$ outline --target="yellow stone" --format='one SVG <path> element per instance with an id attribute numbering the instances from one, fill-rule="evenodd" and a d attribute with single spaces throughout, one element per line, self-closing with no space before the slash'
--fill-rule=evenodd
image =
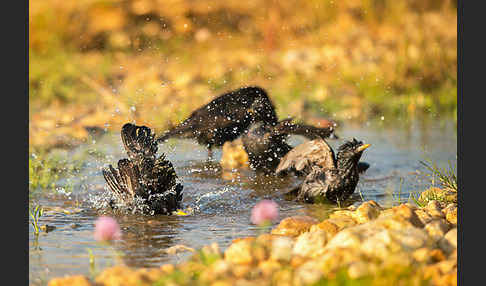
<path id="1" fill-rule="evenodd" d="M 79 275 L 73 275 L 75 276 L 71 276 L 60 278 L 55 278 L 51 280 L 48 284 L 48 286 L 89 286 L 93 285 L 85 276 Z"/>
<path id="2" fill-rule="evenodd" d="M 297 236 L 300 234 L 309 230 L 311 226 L 318 223 L 317 219 L 307 216 L 292 216 L 294 217 L 289 217 L 282 220 L 278 226 L 271 231 L 272 234 L 275 234 L 291 236 Z"/>

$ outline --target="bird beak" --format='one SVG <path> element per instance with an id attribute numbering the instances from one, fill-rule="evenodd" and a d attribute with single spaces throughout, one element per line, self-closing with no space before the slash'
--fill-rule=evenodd
<path id="1" fill-rule="evenodd" d="M 362 145 L 355 150 L 358 152 L 360 152 L 366 149 L 372 145 L 370 144 L 366 144 Z"/>

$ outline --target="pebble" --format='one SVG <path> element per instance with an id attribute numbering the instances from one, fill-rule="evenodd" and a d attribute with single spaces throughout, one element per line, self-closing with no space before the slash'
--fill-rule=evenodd
<path id="1" fill-rule="evenodd" d="M 457 207 L 453 207 L 448 211 L 446 213 L 446 220 L 450 223 L 456 226 L 457 226 Z"/>
<path id="2" fill-rule="evenodd" d="M 425 225 L 425 229 L 431 237 L 437 240 L 441 239 L 447 232 L 450 228 L 446 220 L 444 219 L 436 219 L 432 221 Z"/>
<path id="3" fill-rule="evenodd" d="M 364 223 L 372 220 L 377 218 L 380 214 L 381 208 L 377 202 L 376 204 L 376 202 L 372 200 L 370 201 L 365 202 L 358 207 L 353 216 L 354 219 L 359 223 Z"/>
<path id="4" fill-rule="evenodd" d="M 270 233 L 262 234 L 257 237 L 236 238 L 223 254 L 216 243 L 202 247 L 202 252 L 215 254 L 222 258 L 209 265 L 193 261 L 176 265 L 166 264 L 158 268 L 138 270 L 124 266 L 117 266 L 107 269 L 96 277 L 95 282 L 102 285 L 140 285 L 136 283 L 152 283 L 162 276 L 179 271 L 186 273 L 193 271 L 200 271 L 199 280 L 208 285 L 307 285 L 316 283 L 323 277 L 333 277 L 339 269 L 345 269 L 352 279 L 372 275 L 381 269 L 422 265 L 416 275 L 429 275 L 434 285 L 451 285 L 457 276 L 457 228 L 450 218 L 455 210 L 457 219 L 457 205 L 449 205 L 442 210 L 437 201 L 430 201 L 426 208 L 421 208 L 408 204 L 404 204 L 384 210 L 374 200 L 363 203 L 354 210 L 339 210 L 321 222 L 314 218 L 306 216 L 295 216 L 284 219 Z M 78 285 L 72 275 L 69 283 L 60 278 L 52 279 L 48 286 Z M 195 251 L 191 248 L 183 245 L 177 245 L 167 249 L 175 253 L 182 251 Z M 79 275 L 79 283 L 90 282 Z M 83 286 L 92 284 L 78 284 Z"/>
<path id="5" fill-rule="evenodd" d="M 323 275 L 324 274 L 320 271 L 321 267 L 320 263 L 316 261 L 312 260 L 311 260 L 298 267 L 294 275 L 294 285 L 309 285 L 317 282 Z"/>
<path id="6" fill-rule="evenodd" d="M 271 251 L 270 258 L 277 261 L 281 261 L 288 262 L 291 260 L 292 256 L 292 250 L 294 246 L 294 241 L 291 239 L 287 237 L 279 237 L 272 240 L 272 247 Z"/>
<path id="7" fill-rule="evenodd" d="M 436 200 L 431 200 L 427 205 L 425 208 L 429 214 L 433 217 L 445 217 L 444 213 L 441 210 L 441 208 L 440 203 Z"/>
<path id="8" fill-rule="evenodd" d="M 177 245 L 175 245 L 171 247 L 164 249 L 165 252 L 170 255 L 173 255 L 177 253 L 189 251 L 191 252 L 195 252 L 195 249 L 181 244 Z"/>
<path id="9" fill-rule="evenodd" d="M 307 257 L 314 257 L 318 256 L 323 252 L 324 248 L 328 241 L 327 233 L 323 230 L 316 230 L 318 231 L 306 232 L 298 236 L 295 243 L 293 250 L 293 255 L 301 255 Z"/>
<path id="10" fill-rule="evenodd" d="M 51 280 L 48 284 L 48 286 L 90 286 L 92 285 L 88 279 L 84 276 L 80 275 L 74 275 L 72 276 L 60 278 L 55 278 Z"/>
<path id="11" fill-rule="evenodd" d="M 245 240 L 241 240 L 231 244 L 226 250 L 224 254 L 224 259 L 230 263 L 239 264 L 249 264 L 253 262 L 253 257 L 251 253 L 253 241 Z"/>
<path id="12" fill-rule="evenodd" d="M 272 234 L 292 236 L 297 236 L 302 233 L 308 231 L 312 225 L 316 224 L 320 221 L 312 217 L 308 216 L 293 216 L 284 219 L 280 222 L 278 226 L 271 231 Z"/>

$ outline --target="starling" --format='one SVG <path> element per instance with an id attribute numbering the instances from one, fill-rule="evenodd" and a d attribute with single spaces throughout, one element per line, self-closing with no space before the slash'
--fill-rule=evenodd
<path id="1" fill-rule="evenodd" d="M 298 194 L 296 200 L 311 203 L 318 201 L 325 197 L 331 202 L 338 203 L 345 201 L 354 192 L 359 179 L 359 173 L 358 164 L 364 150 L 371 146 L 355 139 L 346 142 L 339 147 L 337 156 L 325 140 L 321 139 L 317 139 L 298 145 L 290 151 L 281 160 L 276 170 L 276 174 L 280 174 L 292 171 L 305 174 L 306 176 L 302 184 L 291 192 Z M 363 168 L 369 166 L 367 163 Z"/>
<path id="2" fill-rule="evenodd" d="M 172 137 L 189 139 L 191 138 L 196 139 L 199 144 L 207 146 L 208 150 L 208 156 L 212 158 L 212 148 L 221 146 L 228 141 L 232 141 L 238 137 L 249 128 L 250 125 L 256 122 L 263 122 L 267 124 L 274 125 L 278 122 L 275 109 L 265 90 L 259 87 L 253 86 L 236 89 L 219 96 L 207 104 L 194 111 L 188 118 L 178 125 L 168 130 L 157 139 L 157 142 L 162 142 Z"/>
<path id="3" fill-rule="evenodd" d="M 325 128 L 316 127 L 308 125 L 292 123 L 292 119 L 287 119 L 278 122 L 276 125 L 271 125 L 260 122 L 253 124 L 248 131 L 242 135 L 242 142 L 245 150 L 248 154 L 250 167 L 260 173 L 270 174 L 274 173 L 280 161 L 292 148 L 286 141 L 289 135 L 302 135 L 309 139 L 326 138 L 330 137 L 337 138 L 334 132 L 334 127 L 330 126 Z"/>
<path id="4" fill-rule="evenodd" d="M 109 189 L 114 195 L 117 204 L 125 206 L 133 210 L 137 209 L 144 213 L 153 214 L 170 214 L 180 208 L 180 203 L 182 199 L 182 192 L 183 186 L 179 183 L 175 171 L 171 162 L 166 159 L 164 154 L 156 158 L 156 153 L 158 149 L 154 134 L 151 129 L 145 126 L 138 126 L 128 123 L 122 127 L 121 136 L 123 144 L 129 159 L 122 159 L 118 161 L 118 168 L 116 169 L 110 165 L 107 167 L 103 168 L 103 175 L 108 185 Z"/>

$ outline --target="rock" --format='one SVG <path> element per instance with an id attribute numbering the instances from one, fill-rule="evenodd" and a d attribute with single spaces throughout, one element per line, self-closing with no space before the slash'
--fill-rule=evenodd
<path id="1" fill-rule="evenodd" d="M 167 274 L 171 274 L 175 269 L 174 265 L 172 264 L 164 264 L 160 266 L 160 269 Z"/>
<path id="2" fill-rule="evenodd" d="M 249 265 L 234 265 L 232 268 L 233 275 L 237 278 L 243 278 L 247 276 L 250 272 L 251 270 L 251 266 Z"/>
<path id="3" fill-rule="evenodd" d="M 79 275 L 74 275 L 72 276 L 60 278 L 55 278 L 50 281 L 49 280 L 48 286 L 89 286 L 94 285 L 85 276 Z"/>
<path id="4" fill-rule="evenodd" d="M 423 203 L 428 203 L 433 200 L 439 200 L 445 202 L 457 203 L 457 192 L 449 190 L 442 189 L 437 187 L 432 187 L 422 192 L 418 200 Z"/>
<path id="5" fill-rule="evenodd" d="M 454 228 L 449 231 L 448 231 L 444 237 L 444 238 L 456 248 L 457 248 L 457 228 Z"/>
<path id="6" fill-rule="evenodd" d="M 439 202 L 436 200 L 430 200 L 425 208 L 428 213 L 433 217 L 445 217 L 444 213 L 441 211 L 441 207 Z"/>
<path id="7" fill-rule="evenodd" d="M 391 261 L 390 256 L 393 252 L 398 254 L 403 253 L 411 256 L 411 253 L 417 249 L 424 247 L 432 247 L 432 242 L 428 237 L 424 230 L 411 227 L 400 230 L 392 229 L 385 229 L 367 237 L 360 246 L 361 250 L 366 254 L 373 257 L 377 257 L 381 259 Z M 404 262 L 403 260 L 398 262 Z"/>
<path id="8" fill-rule="evenodd" d="M 432 216 L 426 211 L 422 209 L 419 209 L 414 211 L 417 216 L 422 223 L 424 225 L 425 225 L 431 221 L 433 220 Z"/>
<path id="9" fill-rule="evenodd" d="M 220 162 L 223 169 L 230 170 L 238 168 L 247 168 L 249 164 L 248 155 L 244 149 L 242 144 L 241 139 L 238 139 L 233 141 L 227 142 L 223 145 L 222 150 L 222 156 Z"/>
<path id="10" fill-rule="evenodd" d="M 442 261 L 446 259 L 446 257 L 442 250 L 438 249 L 432 249 L 429 254 L 433 261 L 437 262 Z"/>
<path id="11" fill-rule="evenodd" d="M 436 219 L 426 224 L 424 229 L 428 232 L 430 236 L 436 240 L 438 240 L 442 238 L 450 228 L 446 221 L 443 219 Z"/>
<path id="12" fill-rule="evenodd" d="M 220 257 L 222 256 L 221 252 L 220 251 L 218 243 L 214 242 L 212 244 L 203 246 L 201 250 L 202 250 L 203 253 L 212 255 L 216 255 Z"/>
<path id="13" fill-rule="evenodd" d="M 439 241 L 439 245 L 445 253 L 450 254 L 455 250 L 457 250 L 457 228 L 453 228 L 447 232 L 443 238 Z"/>
<path id="14" fill-rule="evenodd" d="M 446 258 L 443 252 L 439 249 L 430 249 L 425 247 L 415 250 L 412 254 L 412 256 L 416 261 L 426 263 L 428 264 L 445 260 Z"/>
<path id="15" fill-rule="evenodd" d="M 257 238 L 253 237 L 239 237 L 241 238 L 236 238 L 232 240 L 232 243 L 236 243 L 244 240 L 251 241 L 253 241 Z"/>
<path id="16" fill-rule="evenodd" d="M 336 225 L 339 229 L 339 231 L 343 229 L 357 225 L 357 222 L 353 219 L 349 217 L 341 217 L 337 218 L 331 218 L 327 220 L 327 221 Z"/>
<path id="17" fill-rule="evenodd" d="M 447 221 L 455 226 L 457 226 L 457 207 L 453 207 L 453 208 L 446 212 L 446 219 Z"/>
<path id="18" fill-rule="evenodd" d="M 159 279 L 160 277 L 164 275 L 163 271 L 159 268 L 142 268 L 137 271 L 137 275 L 139 276 L 141 280 L 150 281 L 155 281 Z"/>
<path id="19" fill-rule="evenodd" d="M 294 217 L 289 217 L 282 220 L 277 227 L 272 230 L 271 233 L 274 234 L 292 236 L 297 236 L 300 234 L 309 230 L 311 226 L 318 223 L 318 220 L 309 216 L 292 216 Z"/>
<path id="20" fill-rule="evenodd" d="M 327 233 L 323 230 L 316 230 L 318 231 L 306 232 L 298 236 L 293 249 L 293 255 L 301 255 L 307 257 L 314 257 L 318 256 L 323 252 L 324 248 L 328 241 Z"/>
<path id="21" fill-rule="evenodd" d="M 130 268 L 126 266 L 114 266 L 106 269 L 95 278 L 95 283 L 102 285 L 119 286 L 124 285 L 128 286 L 143 285 L 149 285 L 145 283 L 141 283 L 141 278 L 135 270 Z"/>
<path id="22" fill-rule="evenodd" d="M 272 247 L 272 244 L 275 239 L 284 238 L 292 240 L 293 239 L 286 236 L 272 234 L 268 233 L 265 233 L 260 235 L 256 238 L 256 240 L 258 243 L 270 248 Z"/>
<path id="23" fill-rule="evenodd" d="M 407 202 L 407 203 L 402 204 L 408 207 L 414 211 L 418 209 L 417 205 L 413 204 Z"/>
<path id="24" fill-rule="evenodd" d="M 457 286 L 457 270 L 450 273 L 446 274 L 437 279 L 437 285 L 452 286 Z"/>
<path id="25" fill-rule="evenodd" d="M 429 254 L 430 253 L 430 249 L 429 249 L 425 247 L 415 250 L 412 254 L 412 256 L 416 261 L 420 262 L 424 262 L 427 263 L 431 261 L 431 258 Z"/>
<path id="26" fill-rule="evenodd" d="M 424 225 L 420 220 L 414 211 L 409 205 L 403 204 L 397 207 L 393 208 L 395 210 L 396 214 L 403 217 L 413 224 L 416 227 L 422 228 Z"/>
<path id="27" fill-rule="evenodd" d="M 327 248 L 322 255 L 318 259 L 321 264 L 321 271 L 323 271 L 323 274 L 327 276 L 333 274 L 337 271 L 342 269 L 346 267 L 352 263 L 359 261 L 369 261 L 369 258 L 364 255 L 359 249 L 342 247 L 337 248 Z"/>
<path id="28" fill-rule="evenodd" d="M 329 215 L 329 218 L 332 219 L 336 218 L 341 219 L 341 218 L 355 220 L 353 219 L 354 213 L 354 211 L 346 210 L 338 210 L 336 211 L 335 211 Z"/>
<path id="29" fill-rule="evenodd" d="M 181 244 L 180 244 L 164 249 L 165 252 L 170 255 L 173 255 L 177 253 L 189 251 L 191 252 L 195 252 L 195 249 L 192 248 Z"/>
<path id="30" fill-rule="evenodd" d="M 305 263 L 296 269 L 295 273 L 294 274 L 294 285 L 309 285 L 317 282 L 323 275 L 322 271 L 320 271 L 321 267 L 321 263 L 317 261 L 312 260 Z"/>
<path id="31" fill-rule="evenodd" d="M 362 261 L 358 261 L 351 263 L 348 267 L 348 274 L 352 279 L 356 279 L 370 274 L 368 264 Z"/>
<path id="32" fill-rule="evenodd" d="M 454 209 L 455 208 L 457 208 L 457 204 L 455 203 L 449 203 L 446 207 L 441 210 L 445 213 L 445 214 L 450 211 Z"/>
<path id="33" fill-rule="evenodd" d="M 230 263 L 239 264 L 251 264 L 254 260 L 252 254 L 252 247 L 253 241 L 247 240 L 240 240 L 233 243 L 228 247 L 224 253 L 224 259 Z"/>
<path id="34" fill-rule="evenodd" d="M 429 238 L 426 232 L 422 229 L 417 228 L 410 224 L 400 228 L 388 228 L 388 221 L 393 218 L 382 217 L 364 224 L 342 230 L 329 241 L 325 248 L 326 249 L 350 248 L 355 250 L 355 252 L 361 252 L 371 257 L 376 257 L 384 260 L 388 259 L 391 253 L 403 252 L 410 253 L 422 247 L 433 247 L 433 242 Z"/>
<path id="35" fill-rule="evenodd" d="M 381 212 L 377 220 L 373 221 L 379 225 L 386 228 L 395 229 L 401 229 L 409 227 L 416 227 L 421 228 L 425 226 L 416 214 L 409 206 L 403 204 L 394 208 Z"/>
<path id="36" fill-rule="evenodd" d="M 454 270 L 457 266 L 457 261 L 455 260 L 445 260 L 443 261 L 436 264 L 436 265 L 442 273 L 449 273 Z"/>
<path id="37" fill-rule="evenodd" d="M 292 272 L 293 271 L 288 268 L 283 268 L 273 273 L 271 281 L 271 285 L 288 286 L 292 286 L 293 284 L 292 278 L 293 276 Z"/>
<path id="38" fill-rule="evenodd" d="M 225 276 L 229 273 L 231 272 L 231 264 L 224 260 L 218 260 L 211 265 L 211 274 L 215 276 Z"/>
<path id="39" fill-rule="evenodd" d="M 213 282 L 215 283 L 209 284 L 212 286 L 230 286 L 234 285 L 233 281 L 232 281 L 228 279 L 226 280 L 220 280 Z"/>
<path id="40" fill-rule="evenodd" d="M 311 232 L 322 230 L 326 232 L 327 233 L 329 238 L 331 238 L 338 233 L 340 229 L 338 225 L 334 224 L 334 223 L 329 221 L 329 219 L 327 219 L 320 223 L 315 225 L 311 226 L 310 231 Z"/>
<path id="41" fill-rule="evenodd" d="M 294 246 L 294 241 L 291 239 L 287 237 L 278 237 L 273 239 L 271 251 L 270 258 L 277 261 L 281 261 L 288 262 L 291 260 L 292 256 L 292 250 Z"/>
<path id="42" fill-rule="evenodd" d="M 377 218 L 380 214 L 381 208 L 375 201 L 374 202 L 373 200 L 362 203 L 353 214 L 353 218 L 359 223 L 364 223 Z"/>
<path id="43" fill-rule="evenodd" d="M 293 257 L 291 259 L 290 264 L 292 267 L 293 268 L 297 268 L 304 263 L 309 260 L 308 258 L 300 255 L 293 255 Z"/>
<path id="44" fill-rule="evenodd" d="M 258 267 L 261 271 L 264 276 L 269 276 L 281 268 L 281 267 L 280 263 L 274 260 L 267 260 L 259 263 Z"/>

